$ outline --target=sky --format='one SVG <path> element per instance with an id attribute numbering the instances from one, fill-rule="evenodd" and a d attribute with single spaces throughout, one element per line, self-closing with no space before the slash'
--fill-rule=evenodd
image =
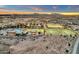
<path id="1" fill-rule="evenodd" d="M 79 5 L 0 5 L 0 11 L 6 11 L 10 12 L 14 11 L 19 12 L 17 11 L 21 12 L 19 11 L 26 12 L 79 12 Z"/>

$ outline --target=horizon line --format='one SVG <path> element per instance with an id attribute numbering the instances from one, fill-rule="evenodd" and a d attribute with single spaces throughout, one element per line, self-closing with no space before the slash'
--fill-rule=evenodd
<path id="1" fill-rule="evenodd" d="M 65 15 L 79 15 L 79 12 L 17 12 L 11 11 L 13 12 L 5 11 L 0 11 L 0 14 L 35 14 L 33 13 L 42 14 L 51 14 L 55 13 Z"/>

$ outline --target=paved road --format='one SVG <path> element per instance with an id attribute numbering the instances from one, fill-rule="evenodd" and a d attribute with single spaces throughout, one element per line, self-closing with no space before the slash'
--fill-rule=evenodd
<path id="1" fill-rule="evenodd" d="M 79 36 L 76 41 L 73 49 L 72 54 L 74 54 L 78 53 L 79 55 Z"/>
<path id="2" fill-rule="evenodd" d="M 24 38 L 29 37 L 31 36 L 0 36 L 0 38 Z"/>
<path id="3" fill-rule="evenodd" d="M 19 37 L 12 37 L 4 36 L 0 36 L 0 39 L 3 39 L 1 38 L 6 39 L 4 38 L 9 39 L 25 39 L 30 37 L 21 37 L 23 36 Z"/>
<path id="4" fill-rule="evenodd" d="M 79 54 L 79 42 L 78 45 L 76 54 Z"/>
<path id="5" fill-rule="evenodd" d="M 17 40 L 24 39 L 25 40 L 32 39 L 40 37 L 40 36 L 33 37 L 31 36 L 25 36 L 13 37 L 4 36 L 0 36 L 0 39 L 19 39 Z"/>

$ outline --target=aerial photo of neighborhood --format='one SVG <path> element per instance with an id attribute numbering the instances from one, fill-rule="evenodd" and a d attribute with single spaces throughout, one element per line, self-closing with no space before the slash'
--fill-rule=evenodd
<path id="1" fill-rule="evenodd" d="M 0 5 L 0 54 L 79 54 L 79 5 Z"/>

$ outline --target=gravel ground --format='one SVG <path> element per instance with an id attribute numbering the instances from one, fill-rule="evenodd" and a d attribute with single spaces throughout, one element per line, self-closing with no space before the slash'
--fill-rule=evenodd
<path id="1" fill-rule="evenodd" d="M 71 37 L 57 36 L 42 36 L 38 37 L 26 37 L 26 39 L 17 39 L 19 40 L 15 39 L 0 39 L 0 53 L 4 54 L 3 53 L 20 54 L 65 54 L 63 53 L 68 54 L 72 53 L 71 52 L 74 40 L 74 39 L 71 38 L 73 37 L 69 38 Z"/>
<path id="2" fill-rule="evenodd" d="M 10 53 L 15 54 L 20 54 L 18 53 L 23 54 L 29 54 L 27 53 L 34 54 L 58 54 L 71 53 L 71 49 L 72 45 L 73 41 L 72 43 L 73 39 L 71 42 L 70 41 L 66 40 L 68 39 L 61 36 L 49 36 L 47 37 L 41 37 L 34 39 L 30 40 L 32 39 L 28 40 L 20 41 L 18 44 L 10 46 Z M 69 45 L 69 41 L 70 43 Z"/>
<path id="3" fill-rule="evenodd" d="M 9 46 L 2 44 L 0 44 L 0 54 L 8 54 L 9 52 Z"/>

